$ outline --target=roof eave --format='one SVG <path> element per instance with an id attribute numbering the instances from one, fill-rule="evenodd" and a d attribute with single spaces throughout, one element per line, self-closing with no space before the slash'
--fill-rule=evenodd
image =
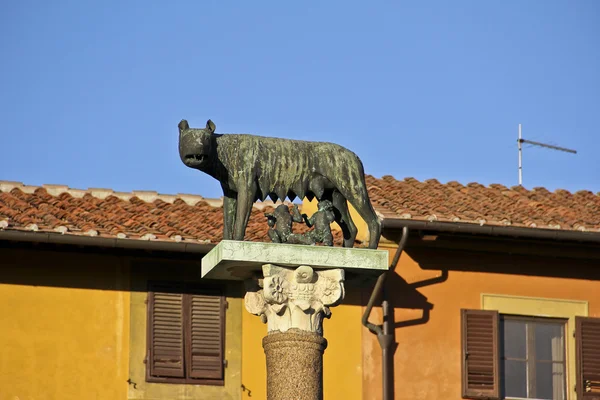
<path id="1" fill-rule="evenodd" d="M 532 228 L 504 226 L 480 225 L 467 223 L 418 221 L 398 218 L 385 218 L 382 222 L 382 232 L 399 230 L 406 226 L 410 229 L 457 234 L 469 234 L 506 237 L 592 243 L 600 243 L 600 233 Z M 207 254 L 216 244 L 210 243 L 175 242 L 99 237 L 84 236 L 45 232 L 30 232 L 14 230 L 0 230 L 0 240 L 74 245 L 133 250 L 144 250 L 200 254 Z"/>
<path id="2" fill-rule="evenodd" d="M 185 253 L 204 254 L 208 253 L 215 245 L 211 243 L 174 242 L 115 238 L 85 236 L 43 232 L 29 232 L 13 230 L 4 230 L 0 232 L 0 240 L 43 243 L 54 244 L 60 244 L 86 246 L 133 250 L 144 250 Z"/>
<path id="3" fill-rule="evenodd" d="M 589 232 L 573 231 L 554 229 L 546 229 L 508 226 L 480 225 L 476 224 L 453 222 L 440 222 L 420 221 L 397 218 L 385 218 L 382 222 L 382 231 L 399 230 L 406 226 L 410 229 L 459 234 L 469 234 L 493 236 L 512 237 L 547 240 L 583 242 L 590 243 L 600 243 L 600 232 Z"/>

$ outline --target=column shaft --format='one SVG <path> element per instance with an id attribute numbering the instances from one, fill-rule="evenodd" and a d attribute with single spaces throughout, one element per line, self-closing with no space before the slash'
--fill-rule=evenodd
<path id="1" fill-rule="evenodd" d="M 263 338 L 263 347 L 266 355 L 267 367 L 267 400 L 323 400 L 323 353 L 327 345 L 327 340 L 318 334 L 295 329 L 291 329 L 285 332 L 272 332 Z"/>

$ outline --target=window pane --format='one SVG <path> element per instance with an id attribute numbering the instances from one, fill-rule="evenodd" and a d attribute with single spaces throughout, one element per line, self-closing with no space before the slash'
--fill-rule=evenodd
<path id="1" fill-rule="evenodd" d="M 505 397 L 518 397 L 527 398 L 527 383 L 526 362 L 522 361 L 504 360 L 504 377 Z"/>
<path id="2" fill-rule="evenodd" d="M 564 330 L 561 324 L 535 323 L 535 336 L 536 350 L 535 359 L 541 361 L 563 361 L 564 352 L 563 335 Z"/>
<path id="3" fill-rule="evenodd" d="M 526 359 L 526 324 L 524 321 L 512 320 L 503 320 L 503 331 L 504 335 L 503 339 L 504 355 L 505 358 L 513 358 Z"/>
<path id="4" fill-rule="evenodd" d="M 535 398 L 539 399 L 560 400 L 564 400 L 564 371 L 562 363 L 538 363 L 536 365 L 536 393 Z"/>

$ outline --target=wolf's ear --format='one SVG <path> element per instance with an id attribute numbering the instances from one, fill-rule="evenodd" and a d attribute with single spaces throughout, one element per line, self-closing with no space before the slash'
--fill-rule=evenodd
<path id="1" fill-rule="evenodd" d="M 216 125 L 209 119 L 206 124 L 206 129 L 212 133 L 214 133 L 215 129 L 216 129 Z"/>
<path id="2" fill-rule="evenodd" d="M 187 121 L 184 118 L 183 121 L 182 119 L 178 125 L 178 127 L 180 132 L 189 129 L 189 125 Z"/>

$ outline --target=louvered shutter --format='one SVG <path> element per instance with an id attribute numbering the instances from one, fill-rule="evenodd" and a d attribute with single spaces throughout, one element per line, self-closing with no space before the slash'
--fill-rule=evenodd
<path id="1" fill-rule="evenodd" d="M 594 318 L 576 317 L 576 340 L 577 362 L 577 378 L 576 387 L 579 400 L 600 400 L 600 318 Z"/>
<path id="2" fill-rule="evenodd" d="M 224 315 L 224 299 L 221 292 L 214 290 L 204 290 L 189 295 L 188 338 L 187 355 L 188 365 L 188 376 L 192 378 L 217 379 L 223 379 Z"/>
<path id="3" fill-rule="evenodd" d="M 183 296 L 181 288 L 175 285 L 155 285 L 149 295 L 149 317 L 148 342 L 149 350 L 148 359 L 150 370 L 150 375 L 156 377 L 174 377 L 185 378 L 184 361 L 184 344 L 183 327 L 184 323 L 183 304 Z"/>
<path id="4" fill-rule="evenodd" d="M 462 359 L 462 392 L 463 398 L 478 399 L 499 399 L 499 349 L 498 342 L 499 316 L 497 311 L 469 310 L 462 309 L 461 313 Z"/>

